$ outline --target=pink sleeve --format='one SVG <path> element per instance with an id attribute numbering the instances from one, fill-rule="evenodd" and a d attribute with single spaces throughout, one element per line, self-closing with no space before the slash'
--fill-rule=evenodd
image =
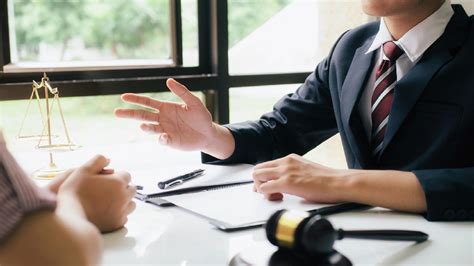
<path id="1" fill-rule="evenodd" d="M 54 194 L 48 190 L 37 187 L 29 177 L 24 172 L 7 149 L 0 131 L 0 219 L 0 244 L 12 232 L 26 214 L 37 210 L 46 209 L 54 210 L 56 203 Z"/>

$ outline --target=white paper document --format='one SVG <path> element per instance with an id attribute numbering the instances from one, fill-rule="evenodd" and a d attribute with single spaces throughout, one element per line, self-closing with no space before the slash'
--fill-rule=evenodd
<path id="1" fill-rule="evenodd" d="M 163 199 L 188 210 L 210 219 L 222 222 L 232 226 L 236 226 L 256 222 L 265 221 L 275 212 L 281 209 L 288 209 L 306 211 L 328 206 L 331 205 L 310 203 L 299 197 L 285 194 L 283 201 L 269 201 L 261 194 L 253 191 L 253 184 L 246 184 L 232 187 L 196 193 L 184 194 L 165 197 Z"/>

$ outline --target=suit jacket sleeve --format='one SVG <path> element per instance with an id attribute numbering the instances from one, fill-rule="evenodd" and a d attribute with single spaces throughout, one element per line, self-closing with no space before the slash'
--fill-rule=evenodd
<path id="1" fill-rule="evenodd" d="M 426 218 L 431 221 L 452 221 L 456 220 L 461 221 L 470 220 L 474 220 L 474 203 L 473 199 L 474 191 L 474 167 L 467 167 L 469 168 L 421 170 L 412 171 L 417 177 L 424 191 L 427 204 L 427 209 Z"/>
<path id="2" fill-rule="evenodd" d="M 233 135 L 235 142 L 235 150 L 232 156 L 225 160 L 219 160 L 206 154 L 202 154 L 202 160 L 206 163 L 257 163 L 285 156 L 291 153 L 303 154 L 338 132 L 330 94 L 328 87 L 328 73 L 330 56 L 319 64 L 315 70 L 298 89 L 295 93 L 284 96 L 280 101 L 276 103 L 272 112 L 265 114 L 258 120 L 226 125 Z"/>
<path id="3" fill-rule="evenodd" d="M 305 82 L 293 93 L 286 95 L 274 105 L 273 111 L 263 115 L 259 120 L 236 123 L 225 125 L 231 132 L 235 140 L 235 149 L 231 157 L 224 160 L 220 160 L 202 152 L 202 162 L 214 164 L 249 163 L 254 164 L 282 157 L 292 153 L 302 155 L 309 151 L 338 132 L 337 123 L 333 107 L 333 102 L 329 86 L 329 79 L 332 55 L 340 40 L 348 32 L 346 31 L 336 41 L 329 54 L 323 61 L 319 63 L 314 72 L 308 76 Z"/>

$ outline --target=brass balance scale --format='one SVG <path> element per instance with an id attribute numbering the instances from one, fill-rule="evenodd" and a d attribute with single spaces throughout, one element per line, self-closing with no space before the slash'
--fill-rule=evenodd
<path id="1" fill-rule="evenodd" d="M 17 136 L 20 139 L 24 139 L 37 140 L 36 149 L 49 152 L 49 164 L 33 173 L 33 177 L 39 179 L 51 179 L 65 170 L 57 166 L 54 160 L 53 153 L 58 152 L 64 152 L 76 150 L 82 146 L 76 144 L 72 141 L 67 127 L 62 108 L 61 107 L 58 88 L 54 88 L 50 85 L 50 81 L 45 72 L 40 84 L 33 80 L 32 87 L 32 91 L 28 103 L 26 111 Z M 28 135 L 23 133 L 25 122 L 27 119 L 31 105 L 34 100 L 36 100 L 41 118 L 42 126 L 42 130 L 40 134 L 36 134 Z M 66 141 L 62 143 L 54 143 L 53 139 L 58 139 L 60 135 L 52 134 L 52 121 L 51 116 L 54 106 L 57 106 L 60 116 L 62 125 L 66 139 Z M 44 91 L 44 99 L 45 107 L 42 107 L 42 102 L 40 96 L 41 91 Z"/>

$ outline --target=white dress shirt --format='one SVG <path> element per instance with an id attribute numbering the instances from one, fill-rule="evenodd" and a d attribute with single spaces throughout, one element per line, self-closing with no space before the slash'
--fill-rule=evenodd
<path id="1" fill-rule="evenodd" d="M 418 61 L 426 50 L 442 35 L 454 12 L 450 4 L 450 0 L 446 0 L 442 6 L 431 15 L 411 29 L 397 41 L 394 42 L 405 52 L 396 62 L 396 67 L 397 81 L 401 79 Z M 371 106 L 371 99 L 374 89 L 376 70 L 381 63 L 383 59 L 387 59 L 382 51 L 382 46 L 386 41 L 394 41 L 383 19 L 380 20 L 380 28 L 372 44 L 366 53 L 366 55 L 376 50 L 374 68 L 371 72 L 360 100 L 358 107 L 362 122 L 370 143 L 372 129 Z"/>

